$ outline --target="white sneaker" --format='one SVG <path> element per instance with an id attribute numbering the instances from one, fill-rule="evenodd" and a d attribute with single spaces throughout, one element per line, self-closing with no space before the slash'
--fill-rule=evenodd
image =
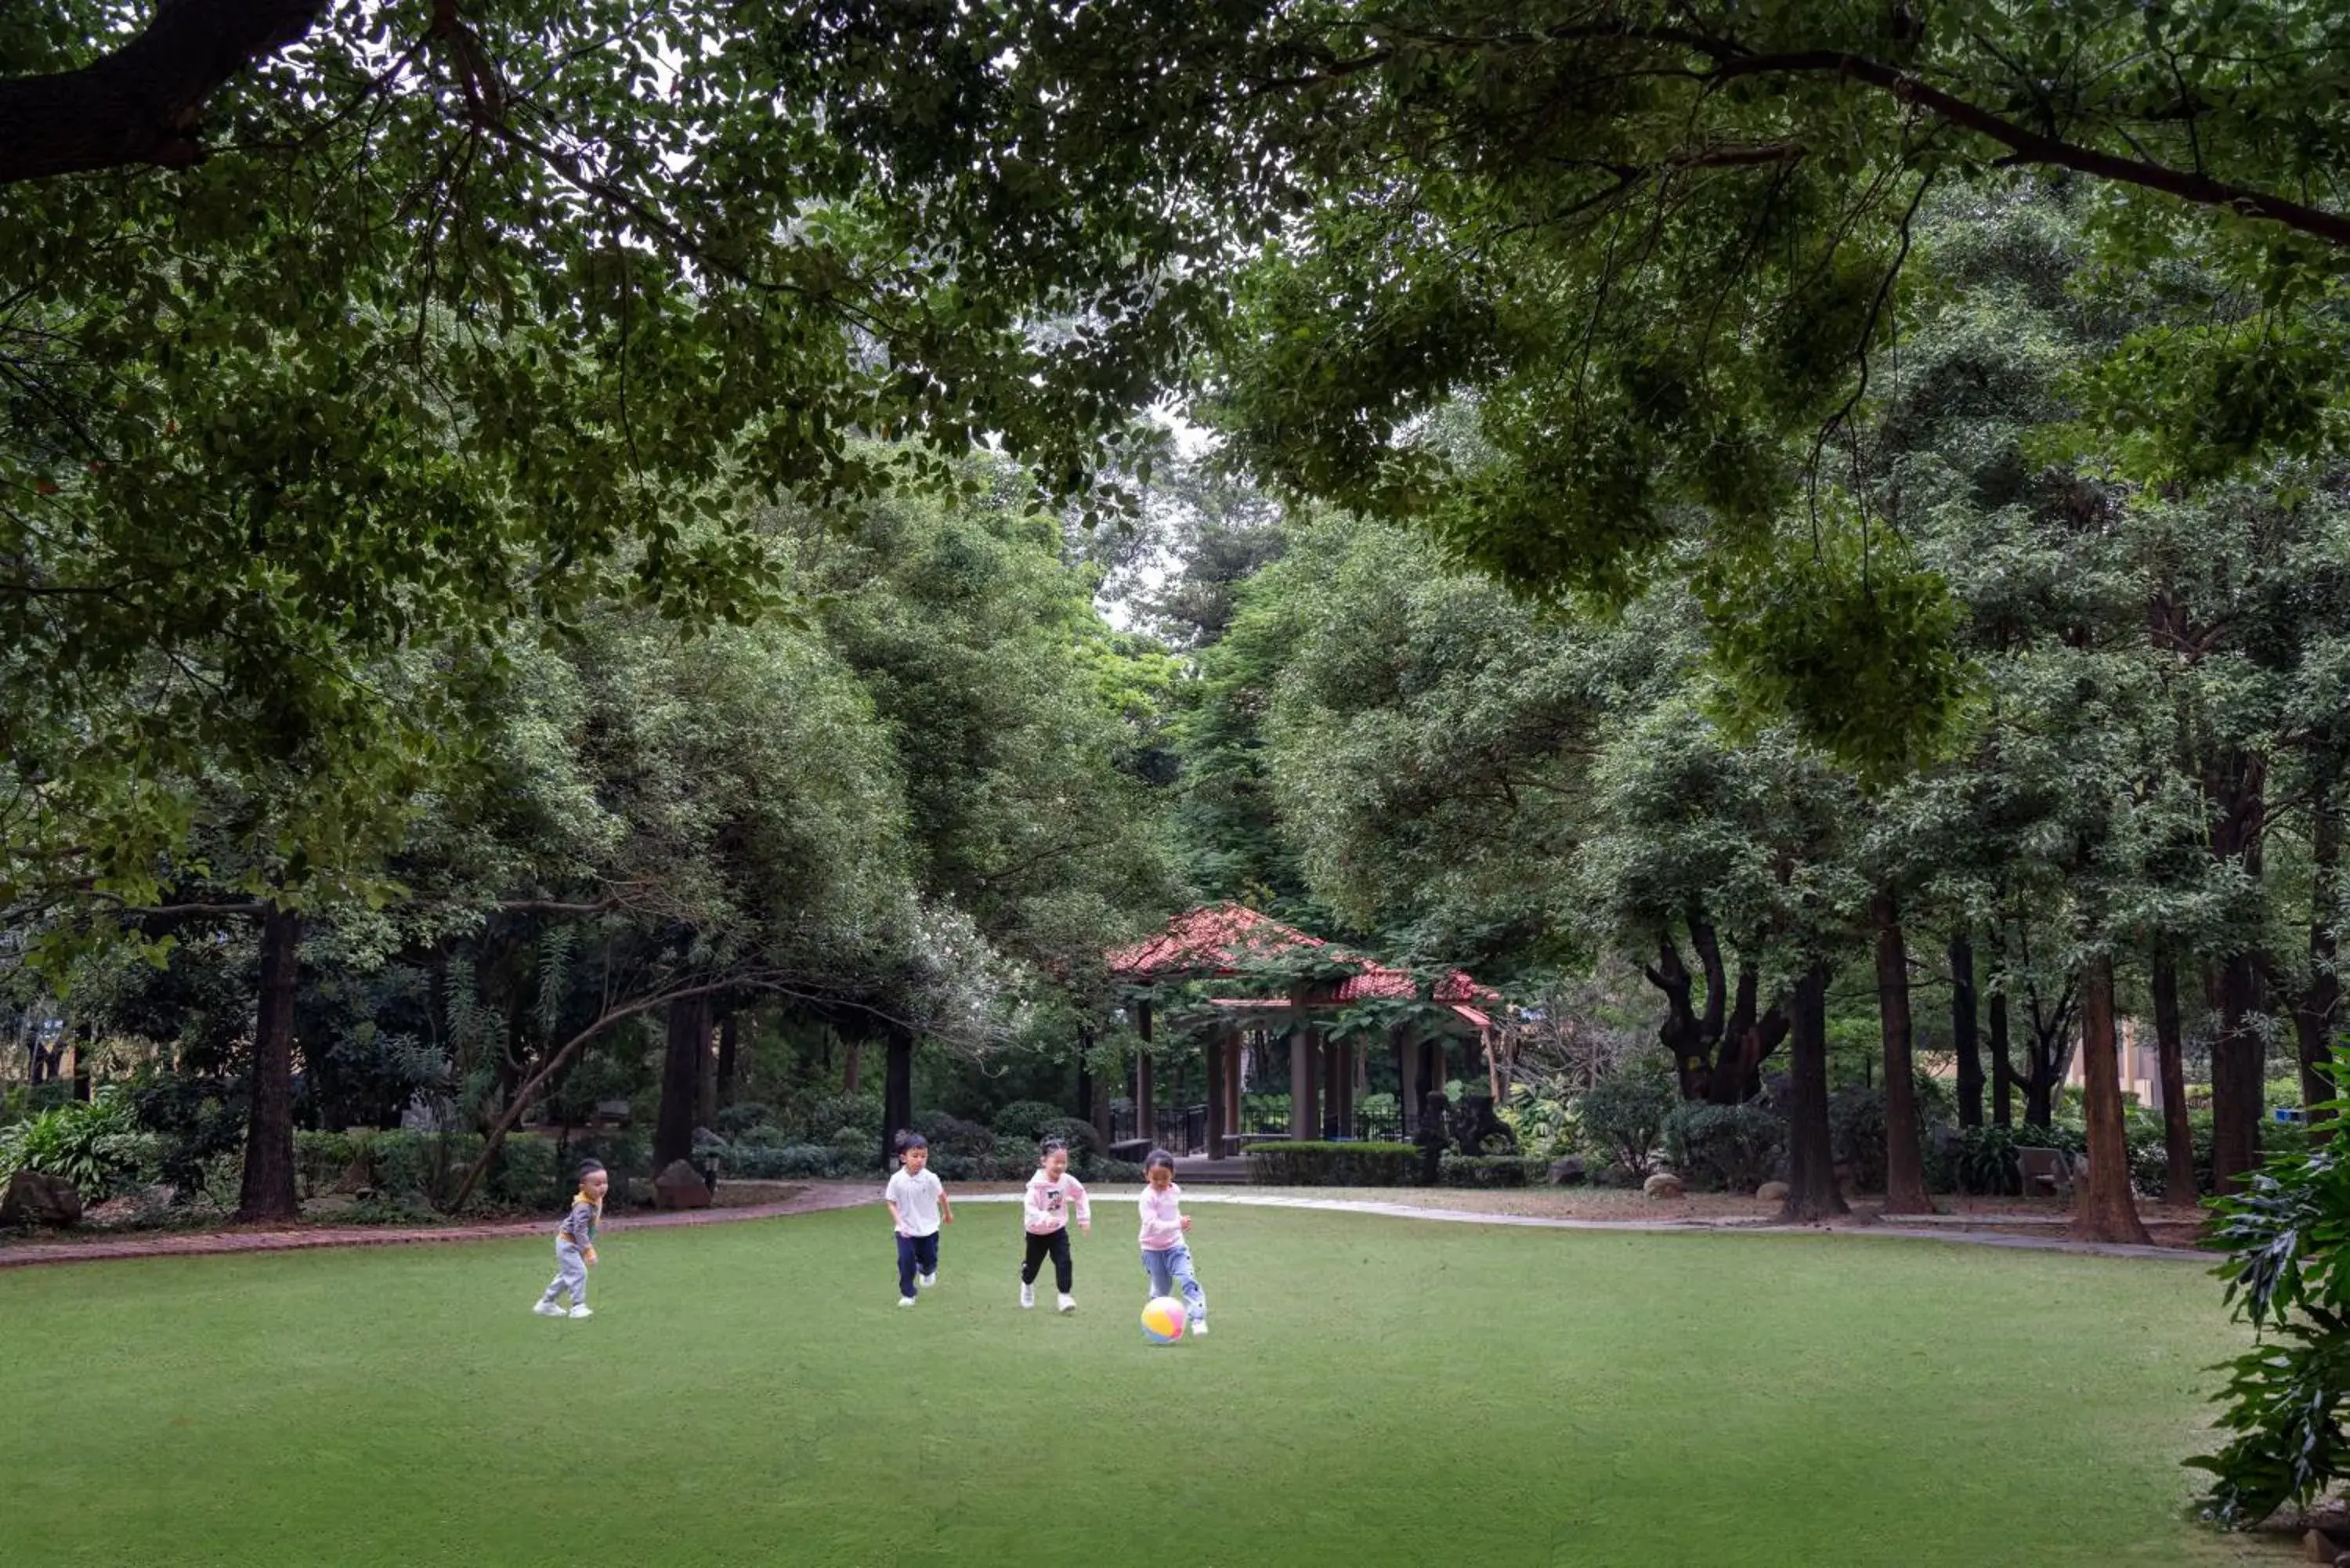
<path id="1" fill-rule="evenodd" d="M 567 1315 L 565 1309 L 555 1303 L 542 1299 L 535 1304 L 533 1310 L 536 1314 L 548 1317 L 562 1317 Z"/>
<path id="2" fill-rule="evenodd" d="M 585 1319 L 593 1316 L 593 1309 L 584 1304 L 573 1306 L 567 1314 L 571 1319 Z"/>
<path id="3" fill-rule="evenodd" d="M 1189 1331 L 1193 1336 L 1205 1336 L 1208 1332 L 1208 1325 L 1204 1319 L 1196 1321 L 1190 1324 Z"/>
<path id="4" fill-rule="evenodd" d="M 1056 1305 L 1059 1312 L 1065 1314 L 1073 1312 L 1076 1305 L 1073 1296 L 1066 1293 L 1058 1293 Z"/>
<path id="5" fill-rule="evenodd" d="M 915 1305 L 915 1297 L 900 1295 L 897 1303 L 900 1308 L 910 1308 Z"/>
<path id="6" fill-rule="evenodd" d="M 937 1282 L 937 1275 L 934 1272 L 918 1275 L 917 1280 L 918 1288 L 924 1289 L 930 1288 L 935 1285 Z"/>
<path id="7" fill-rule="evenodd" d="M 1024 1309 L 1033 1308 L 1035 1304 L 1035 1293 L 1033 1283 L 1024 1282 L 1021 1286 L 1020 1294 L 1020 1305 Z"/>

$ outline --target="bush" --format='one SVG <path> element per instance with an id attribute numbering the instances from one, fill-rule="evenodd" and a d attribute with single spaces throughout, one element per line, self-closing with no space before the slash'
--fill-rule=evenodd
<path id="1" fill-rule="evenodd" d="M 1671 1168 L 1694 1185 L 1750 1194 L 1773 1176 L 1786 1145 L 1785 1120 L 1761 1104 L 1726 1106 L 1685 1102 L 1667 1115 L 1661 1138 Z"/>
<path id="2" fill-rule="evenodd" d="M 2231 1363 L 2219 1426 L 2228 1438 L 2218 1452 L 2188 1461 L 2213 1477 L 2201 1506 L 2207 1518 L 2230 1528 L 2250 1528 L 2290 1503 L 2305 1509 L 2350 1475 L 2350 1438 L 2345 1438 L 2340 1412 L 2350 1404 L 2350 1330 L 2339 1310 L 2350 1294 L 2350 1161 L 2342 1158 L 2344 1145 L 2330 1142 L 2310 1149 L 2279 1149 L 2251 1176 L 2247 1190 L 2217 1202 L 2215 1237 L 2228 1251 L 2226 1298 L 2235 1318 L 2253 1328 L 2259 1341 Z M 2336 1046 L 2328 1075 L 2337 1085 L 2350 1085 L 2350 1046 Z M 2350 1103 L 2336 1099 L 2332 1108 L 2350 1113 Z"/>
<path id="3" fill-rule="evenodd" d="M 1083 1161 L 1100 1151 L 1102 1145 L 1098 1132 L 1089 1121 L 1071 1116 L 1056 1116 L 1040 1127 L 1036 1139 L 1028 1146 L 1028 1152 L 1033 1156 L 1046 1139 L 1058 1138 L 1066 1145 L 1074 1161 Z"/>
<path id="4" fill-rule="evenodd" d="M 790 1144 L 773 1147 L 738 1146 L 727 1158 L 725 1174 L 743 1180 L 768 1180 L 829 1177 L 834 1174 L 839 1158 L 837 1151 L 821 1145 Z"/>
<path id="5" fill-rule="evenodd" d="M 571 1170 L 560 1168 L 556 1143 L 542 1136 L 511 1136 L 503 1142 L 484 1187 L 488 1201 L 494 1206 L 509 1210 L 537 1210 L 560 1205 L 574 1189 L 575 1164 Z"/>
<path id="6" fill-rule="evenodd" d="M 1417 1147 L 1405 1143 L 1297 1141 L 1263 1144 L 1250 1148 L 1245 1156 L 1253 1182 L 1268 1185 L 1342 1186 L 1402 1186 L 1418 1181 L 1420 1156 Z"/>
<path id="7" fill-rule="evenodd" d="M 1104 1158 L 1096 1162 L 1089 1180 L 1098 1184 L 1142 1184 L 1146 1179 L 1145 1168 L 1138 1162 Z"/>
<path id="8" fill-rule="evenodd" d="M 0 1131 L 0 1179 L 22 1168 L 70 1181 L 87 1202 L 95 1203 L 145 1181 L 160 1164 L 161 1153 L 153 1139 L 141 1136 L 130 1101 L 118 1089 L 109 1085 L 98 1090 L 90 1102 L 68 1101 Z"/>
<path id="9" fill-rule="evenodd" d="M 1645 1176 L 1653 1167 L 1655 1154 L 1662 1137 L 1663 1122 L 1679 1101 L 1669 1067 L 1652 1054 L 1629 1061 L 1601 1078 L 1584 1093 L 1577 1106 L 1583 1140 L 1592 1153 L 1636 1176 Z"/>
<path id="10" fill-rule="evenodd" d="M 752 1129 L 773 1121 L 773 1110 L 769 1106 L 756 1102 L 744 1102 L 723 1107 L 716 1113 L 714 1130 L 731 1141 L 744 1139 Z"/>
<path id="11" fill-rule="evenodd" d="M 1066 1119 L 1066 1114 L 1061 1106 L 1040 1101 L 1014 1101 L 998 1109 L 992 1120 L 994 1134 L 999 1140 L 1022 1144 L 1033 1150 L 1047 1125 Z"/>
<path id="12" fill-rule="evenodd" d="M 984 1125 L 957 1117 L 943 1112 L 932 1112 L 916 1118 L 916 1129 L 927 1138 L 934 1150 L 949 1150 L 976 1157 L 989 1152 L 993 1147 L 996 1136 Z"/>
<path id="13" fill-rule="evenodd" d="M 1575 1106 L 1564 1082 L 1542 1084 L 1517 1083 L 1510 1085 L 1504 1104 L 1496 1107 L 1497 1115 L 1516 1131 L 1522 1147 L 1529 1154 L 1554 1156 L 1568 1152 L 1578 1144 L 1580 1130 Z"/>
<path id="14" fill-rule="evenodd" d="M 1447 1153 L 1440 1158 L 1440 1185 L 1450 1188 L 1506 1188 L 1540 1187 L 1548 1183 L 1548 1158 L 1511 1155 L 1466 1156 Z"/>
<path id="15" fill-rule="evenodd" d="M 1874 1085 L 1849 1087 L 1833 1092 L 1828 1100 L 1832 1158 L 1846 1173 L 1855 1190 L 1882 1192 L 1887 1180 L 1887 1147 L 1882 1089 Z"/>
<path id="16" fill-rule="evenodd" d="M 296 1158 L 297 1180 L 306 1192 L 314 1194 L 332 1189 L 364 1155 L 367 1139 L 346 1133 L 298 1130 L 296 1135 Z"/>
<path id="17" fill-rule="evenodd" d="M 834 1094 L 817 1099 L 809 1108 L 805 1121 L 812 1141 L 831 1141 L 844 1128 L 857 1130 L 878 1147 L 884 1109 L 879 1097 Z"/>

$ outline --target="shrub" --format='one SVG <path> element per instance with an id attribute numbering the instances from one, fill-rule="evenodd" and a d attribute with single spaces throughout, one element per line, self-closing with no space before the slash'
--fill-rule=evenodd
<path id="1" fill-rule="evenodd" d="M 297 1179 L 307 1191 L 314 1193 L 330 1189 L 363 1158 L 367 1139 L 344 1133 L 302 1130 L 296 1133 L 296 1157 Z"/>
<path id="2" fill-rule="evenodd" d="M 558 1149 L 555 1142 L 541 1136 L 511 1136 L 503 1142 L 484 1185 L 488 1202 L 499 1208 L 531 1210 L 552 1208 L 566 1199 L 574 1188 L 573 1169 L 560 1168 Z"/>
<path id="3" fill-rule="evenodd" d="M 1402 1143 L 1295 1141 L 1258 1145 L 1248 1150 L 1246 1157 L 1252 1181 L 1268 1185 L 1347 1186 L 1401 1186 L 1417 1182 L 1421 1157 L 1416 1146 Z"/>
<path id="4" fill-rule="evenodd" d="M 763 1180 L 830 1177 L 834 1172 L 839 1157 L 835 1150 L 821 1145 L 789 1144 L 776 1147 L 737 1146 L 726 1162 L 726 1174 L 740 1179 Z"/>
<path id="5" fill-rule="evenodd" d="M 830 1141 L 844 1128 L 853 1128 L 878 1146 L 884 1109 L 879 1097 L 834 1094 L 817 1099 L 808 1109 L 805 1122 L 813 1141 Z"/>
<path id="6" fill-rule="evenodd" d="M 1083 1160 L 1100 1151 L 1102 1145 L 1098 1132 L 1090 1121 L 1066 1116 L 1055 1117 L 1039 1128 L 1037 1137 L 1027 1147 L 1032 1157 L 1046 1139 L 1058 1138 L 1066 1145 L 1074 1160 Z"/>
<path id="7" fill-rule="evenodd" d="M 2233 1316 L 2254 1329 L 2259 1342 L 2230 1364 L 2219 1427 L 2229 1436 L 2218 1452 L 2187 1461 L 2213 1477 L 2201 1504 L 2206 1517 L 2230 1528 L 2250 1528 L 2289 1503 L 2306 1508 L 2350 1475 L 2350 1446 L 2340 1414 L 2350 1402 L 2350 1328 L 2340 1309 L 2350 1294 L 2350 1164 L 2340 1144 L 2329 1142 L 2312 1148 L 2280 1148 L 2251 1176 L 2246 1190 L 2216 1202 L 2215 1237 L 2230 1256 L 2220 1271 Z M 2350 1085 L 2350 1046 L 2336 1045 L 2328 1075 L 2337 1085 Z M 2350 1101 L 2336 1099 L 2332 1108 L 2350 1113 Z"/>
<path id="8" fill-rule="evenodd" d="M 1672 1168 L 1694 1184 L 1750 1194 L 1773 1176 L 1787 1142 L 1784 1119 L 1763 1106 L 1752 1103 L 1731 1106 L 1685 1102 L 1668 1114 L 1662 1131 L 1663 1145 Z"/>
<path id="9" fill-rule="evenodd" d="M 1548 1158 L 1514 1155 L 1466 1156 L 1448 1153 L 1440 1158 L 1440 1185 L 1453 1188 L 1520 1188 L 1547 1184 Z"/>
<path id="10" fill-rule="evenodd" d="M 1632 1059 L 1602 1077 L 1584 1093 L 1577 1106 L 1583 1139 L 1592 1153 L 1638 1177 L 1652 1169 L 1665 1119 L 1679 1102 L 1669 1070 L 1661 1059 L 1652 1055 Z"/>
<path id="11" fill-rule="evenodd" d="M 90 1102 L 68 1101 L 0 1131 L 0 1179 L 22 1168 L 69 1181 L 88 1202 L 95 1203 L 142 1181 L 160 1162 L 160 1152 L 152 1139 L 141 1137 L 131 1105 L 120 1090 L 109 1085 L 98 1090 Z"/>
<path id="12" fill-rule="evenodd" d="M 1104 1158 L 1096 1162 L 1089 1180 L 1098 1184 L 1140 1184 L 1146 1179 L 1145 1168 L 1138 1162 Z"/>
<path id="13" fill-rule="evenodd" d="M 716 1114 L 714 1130 L 731 1141 L 744 1139 L 751 1130 L 773 1121 L 773 1111 L 769 1106 L 756 1102 L 743 1102 L 722 1107 Z"/>
<path id="14" fill-rule="evenodd" d="M 1882 1192 L 1887 1175 L 1887 1147 L 1882 1089 L 1873 1085 L 1849 1087 L 1834 1092 L 1828 1100 L 1832 1156 L 1836 1164 L 1845 1168 L 1855 1189 Z"/>
<path id="15" fill-rule="evenodd" d="M 1554 1082 L 1542 1085 L 1518 1083 L 1511 1085 L 1503 1105 L 1497 1106 L 1497 1115 L 1516 1131 L 1523 1150 L 1549 1157 L 1567 1152 L 1577 1144 L 1580 1127 L 1575 1103 L 1564 1083 Z"/>
<path id="16" fill-rule="evenodd" d="M 958 1117 L 943 1112 L 932 1112 L 916 1118 L 916 1128 L 929 1140 L 934 1150 L 951 1150 L 973 1156 L 988 1153 L 994 1145 L 995 1136 L 985 1125 Z"/>
<path id="17" fill-rule="evenodd" d="M 999 1140 L 1020 1143 L 1032 1149 L 1048 1125 L 1066 1119 L 1066 1114 L 1061 1106 L 1040 1101 L 1014 1101 L 998 1109 L 992 1119 L 994 1134 Z"/>

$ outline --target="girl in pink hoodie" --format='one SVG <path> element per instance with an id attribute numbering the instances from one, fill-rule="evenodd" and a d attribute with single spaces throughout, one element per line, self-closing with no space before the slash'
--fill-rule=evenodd
<path id="1" fill-rule="evenodd" d="M 1205 1294 L 1195 1276 L 1186 1239 L 1191 1221 L 1179 1211 L 1180 1189 L 1173 1184 L 1173 1157 L 1167 1150 L 1153 1148 L 1146 1158 L 1147 1184 L 1139 1198 L 1141 1258 L 1149 1279 L 1152 1298 L 1180 1294 L 1186 1302 L 1190 1333 L 1203 1336 L 1207 1331 Z"/>
<path id="2" fill-rule="evenodd" d="M 1073 1265 L 1066 1227 L 1073 1214 L 1081 1231 L 1090 1231 L 1090 1216 L 1086 1189 L 1067 1172 L 1069 1158 L 1066 1143 L 1056 1138 L 1044 1143 L 1039 1170 L 1031 1177 L 1023 1198 L 1026 1253 L 1021 1272 L 1021 1307 L 1029 1309 L 1035 1305 L 1034 1284 L 1045 1257 L 1050 1256 L 1055 1265 L 1058 1312 L 1073 1312 Z"/>

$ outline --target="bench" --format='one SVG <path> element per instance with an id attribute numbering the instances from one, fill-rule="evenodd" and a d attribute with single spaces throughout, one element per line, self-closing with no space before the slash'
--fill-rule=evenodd
<path id="1" fill-rule="evenodd" d="M 2039 1196 L 2044 1185 L 2048 1194 L 2070 1199 L 2077 1184 L 2085 1179 L 2088 1165 L 2085 1157 L 2073 1157 L 2059 1149 L 2033 1147 L 2017 1147 L 2013 1153 L 2024 1197 Z"/>

